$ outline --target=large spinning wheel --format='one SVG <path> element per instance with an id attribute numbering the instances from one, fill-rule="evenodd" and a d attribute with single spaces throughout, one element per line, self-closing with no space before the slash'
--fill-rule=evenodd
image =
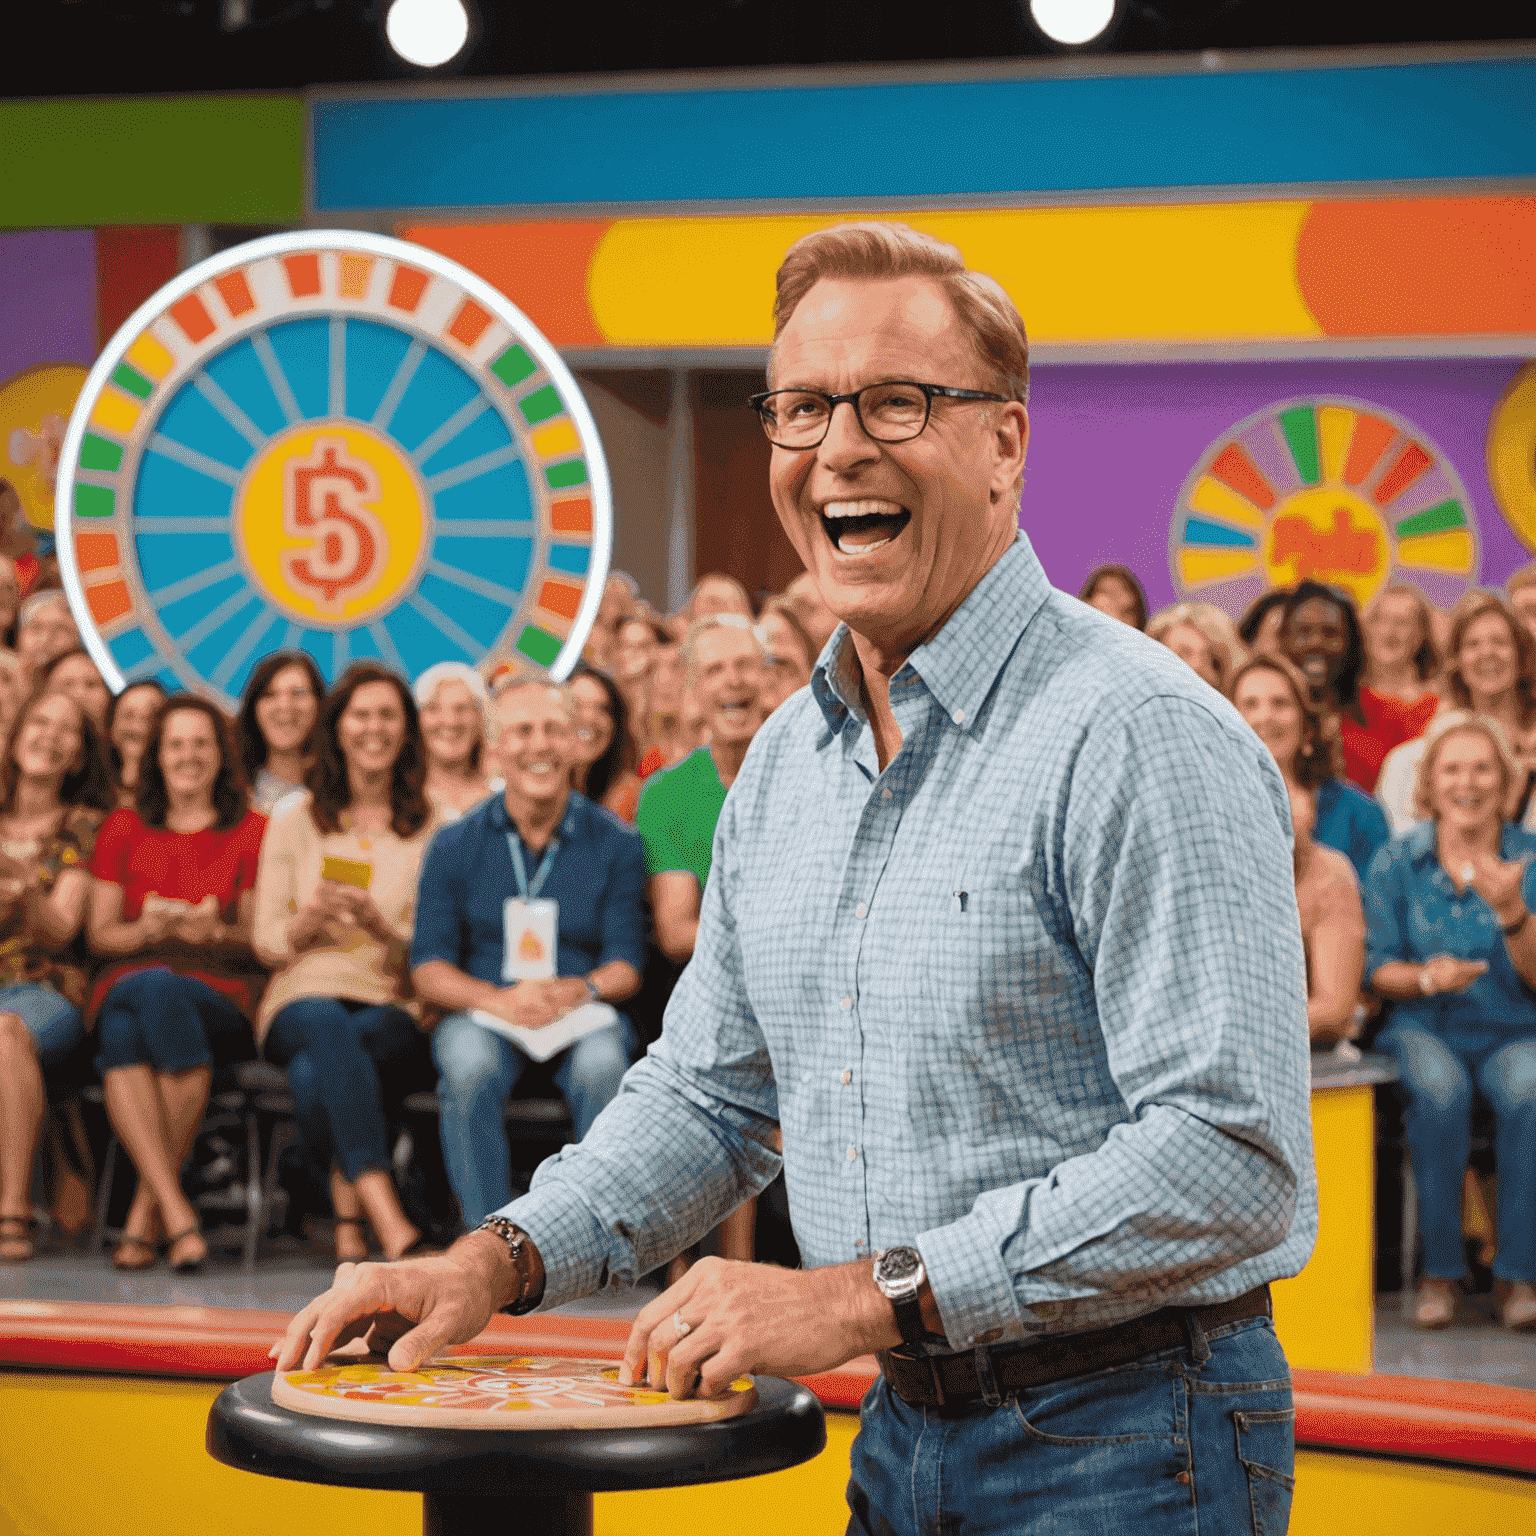
<path id="1" fill-rule="evenodd" d="M 516 656 L 563 677 L 574 664 L 596 612 L 609 559 L 611 516 L 607 473 L 595 427 L 577 386 L 551 346 L 504 296 L 454 262 L 406 242 L 349 232 L 310 232 L 259 239 L 198 265 L 161 291 L 123 326 L 92 370 L 69 425 L 59 476 L 59 552 L 66 588 L 87 645 L 112 687 L 155 676 L 169 689 L 195 689 L 233 706 L 254 664 L 276 649 L 304 648 L 331 679 L 355 659 L 375 657 L 412 679 L 435 662 Z"/>

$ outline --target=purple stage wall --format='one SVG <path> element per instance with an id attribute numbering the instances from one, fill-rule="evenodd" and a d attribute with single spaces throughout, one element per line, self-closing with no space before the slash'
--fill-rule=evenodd
<path id="1" fill-rule="evenodd" d="M 1525 360 L 1333 361 L 1041 366 L 1034 372 L 1030 410 L 1032 429 L 1021 520 L 1054 585 L 1075 593 L 1089 570 L 1110 561 L 1129 565 L 1141 579 L 1154 609 L 1176 600 L 1168 557 L 1170 525 L 1181 486 L 1207 449 L 1245 418 L 1275 403 L 1303 396 L 1338 395 L 1380 405 L 1408 420 L 1454 465 L 1466 490 L 1481 555 L 1473 582 L 1493 587 L 1533 557 L 1504 520 L 1489 486 L 1484 452 L 1490 413 Z"/>
<path id="2" fill-rule="evenodd" d="M 96 333 L 97 276 L 95 234 L 90 230 L 42 230 L 0 234 L 0 384 L 24 368 L 46 362 L 92 364 L 97 356 Z"/>

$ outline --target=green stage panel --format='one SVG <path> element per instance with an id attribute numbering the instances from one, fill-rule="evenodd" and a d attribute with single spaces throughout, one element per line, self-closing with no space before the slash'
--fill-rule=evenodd
<path id="1" fill-rule="evenodd" d="M 299 94 L 275 94 L 96 99 L 55 98 L 0 103 L 0 228 L 187 223 L 278 224 L 298 222 L 303 215 L 304 107 Z"/>

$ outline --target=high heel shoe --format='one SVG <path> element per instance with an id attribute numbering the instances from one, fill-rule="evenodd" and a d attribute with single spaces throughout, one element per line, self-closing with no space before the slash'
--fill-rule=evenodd
<path id="1" fill-rule="evenodd" d="M 199 1223 L 195 1223 L 168 1238 L 167 1255 L 170 1267 L 175 1273 L 190 1274 L 200 1270 L 208 1255 L 207 1245 L 202 1238 Z M 176 1250 L 189 1239 L 197 1239 L 196 1252 L 176 1258 Z"/>
<path id="2" fill-rule="evenodd" d="M 111 1266 L 121 1271 L 135 1271 L 146 1270 L 154 1266 L 158 1257 L 157 1245 L 154 1239 L 125 1232 L 120 1237 L 111 1257 Z"/>

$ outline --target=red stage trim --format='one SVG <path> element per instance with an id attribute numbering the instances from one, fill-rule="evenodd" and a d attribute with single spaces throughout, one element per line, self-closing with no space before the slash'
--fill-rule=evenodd
<path id="1" fill-rule="evenodd" d="M 1536 1392 L 1489 1385 L 1381 1375 L 1353 1376 L 1297 1369 L 1294 1373 L 1298 1443 L 1308 1449 L 1415 1459 L 1536 1477 Z M 0 1301 L 0 1368 L 230 1380 L 270 1369 L 268 1349 L 287 1325 L 290 1314 L 257 1310 Z M 575 1343 L 586 1356 L 619 1359 L 630 1327 L 623 1318 L 496 1317 L 479 1339 L 453 1352 L 569 1353 Z M 877 1373 L 873 1358 L 861 1357 L 835 1371 L 802 1378 L 828 1409 L 856 1410 Z"/>

